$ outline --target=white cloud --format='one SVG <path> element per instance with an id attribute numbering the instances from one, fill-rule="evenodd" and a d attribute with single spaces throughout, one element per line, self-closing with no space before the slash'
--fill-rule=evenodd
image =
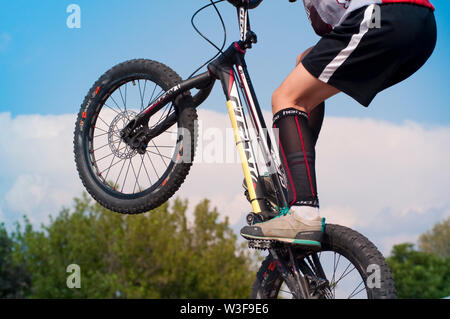
<path id="1" fill-rule="evenodd" d="M 329 222 L 341 224 L 355 228 L 373 239 L 384 253 L 389 253 L 390 245 L 401 242 L 403 238 L 415 238 L 438 221 L 450 214 L 450 200 L 447 193 L 450 188 L 450 143 L 450 127 L 425 128 L 416 123 L 409 122 L 399 125 L 367 119 L 341 118 L 326 118 L 317 149 L 317 167 L 319 194 L 321 200 L 322 214 Z M 242 221 L 242 214 L 252 210 L 242 195 L 242 172 L 239 164 L 208 164 L 196 163 L 179 193 L 186 197 L 193 198 L 208 197 L 219 207 L 219 211 L 229 216 L 231 221 Z M 227 115 L 201 109 L 198 119 L 203 120 L 204 130 L 210 127 L 219 127 L 223 130 L 229 127 Z M 271 114 L 265 113 L 267 123 L 271 123 Z M 223 146 L 225 150 L 231 146 Z"/>
<path id="2" fill-rule="evenodd" d="M 400 230 L 409 234 L 418 235 L 449 214 L 450 200 L 447 193 L 450 188 L 450 129 L 446 127 L 426 128 L 410 121 L 400 125 L 365 119 L 330 118 L 325 120 L 325 124 L 317 149 L 318 160 L 317 164 L 318 170 L 319 193 L 321 197 L 323 207 L 337 206 L 351 207 L 356 221 L 356 228 L 377 236 L 387 234 L 394 239 Z"/>
<path id="3" fill-rule="evenodd" d="M 12 217 L 16 213 L 19 219 L 23 214 L 27 214 L 32 222 L 36 224 L 47 221 L 48 214 L 56 215 L 63 206 L 71 206 L 73 196 L 80 195 L 82 188 L 76 173 L 73 154 L 73 131 L 75 123 L 75 115 L 69 115 L 51 116 L 35 115 L 20 116 L 13 118 L 7 113 L 1 113 L 0 118 L 0 126 L 8 133 L 0 136 L 0 155 L 3 161 L 0 170 L 3 181 L 0 186 L 6 189 L 3 196 L 4 212 L 8 212 L 7 217 Z"/>
<path id="4" fill-rule="evenodd" d="M 330 222 L 342 224 L 357 229 L 374 241 L 384 253 L 389 253 L 391 246 L 406 240 L 412 241 L 438 221 L 450 214 L 450 200 L 447 195 L 450 185 L 450 127 L 426 128 L 416 123 L 409 122 L 399 125 L 366 119 L 342 118 L 326 118 L 317 149 L 317 166 L 319 195 L 321 199 L 322 213 Z M 39 115 L 21 116 L 14 118 L 4 112 L 0 117 L 0 125 L 6 134 L 0 135 L 1 176 L 5 177 L 0 185 L 5 190 L 2 201 L 4 215 L 27 213 L 32 221 L 38 223 L 46 220 L 47 214 L 56 214 L 62 206 L 71 206 L 73 196 L 79 196 L 82 188 L 75 169 L 72 146 L 75 115 L 47 116 Z M 213 154 L 210 140 L 211 134 L 205 138 L 196 163 L 176 196 L 190 199 L 191 207 L 203 198 L 209 198 L 223 216 L 228 216 L 235 229 L 251 209 L 243 195 L 241 165 L 236 161 L 232 163 L 206 163 L 198 159 Z M 220 128 L 224 137 L 230 125 L 228 115 L 201 109 L 199 115 L 204 132 L 210 128 Z M 235 152 L 235 146 L 232 139 L 222 145 L 225 160 L 229 150 Z M 264 113 L 269 124 L 271 120 L 270 114 Z M 236 158 L 236 152 L 231 157 Z"/>

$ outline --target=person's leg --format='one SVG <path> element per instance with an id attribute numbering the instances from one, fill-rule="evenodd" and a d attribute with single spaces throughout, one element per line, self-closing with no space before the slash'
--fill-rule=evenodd
<path id="1" fill-rule="evenodd" d="M 322 124 L 324 113 L 324 103 L 322 99 L 340 92 L 334 88 L 316 79 L 302 66 L 301 62 L 313 48 L 310 48 L 297 58 L 297 67 L 274 94 L 273 98 L 274 120 L 274 126 L 278 131 L 279 136 L 280 156 L 287 176 L 288 188 L 288 198 L 289 204 L 297 216 L 311 220 L 319 217 L 317 188 L 315 168 L 315 148 Z M 301 92 L 296 92 L 293 81 L 298 81 L 297 86 Z"/>
<path id="2" fill-rule="evenodd" d="M 294 108 L 304 112 L 309 113 L 324 101 L 340 92 L 339 90 L 328 84 L 319 80 L 309 73 L 302 64 L 299 64 L 283 82 L 279 88 L 275 91 L 272 97 L 272 105 L 273 115 L 284 109 L 290 108 Z"/>
<path id="3" fill-rule="evenodd" d="M 380 91 L 409 76 L 422 66 L 432 53 L 436 42 L 436 25 L 434 16 L 432 11 L 422 7 L 403 4 L 391 4 L 381 6 L 382 28 L 369 28 L 375 5 L 369 5 L 353 12 L 343 23 L 321 39 L 312 50 L 286 79 L 273 95 L 272 100 L 275 127 L 279 129 L 280 154 L 286 172 L 289 204 L 295 209 L 284 210 L 280 216 L 269 221 L 245 227 L 241 231 L 241 235 L 247 239 L 268 240 L 276 240 L 298 244 L 319 246 L 323 234 L 318 217 L 310 220 L 296 213 L 297 208 L 318 206 L 314 172 L 315 144 L 321 124 L 320 109 L 322 102 L 341 91 L 367 107 Z"/>
<path id="4" fill-rule="evenodd" d="M 315 144 L 317 143 L 318 137 L 321 130 L 324 118 L 325 108 L 325 102 L 322 102 L 311 111 L 308 115 L 309 115 L 309 119 L 308 123 L 313 133 L 313 134 L 315 141 L 314 145 Z M 296 68 L 303 60 L 311 51 L 314 47 L 311 47 L 298 56 L 296 62 Z"/>
<path id="5" fill-rule="evenodd" d="M 318 211 L 319 204 L 317 194 L 315 171 L 315 147 L 322 124 L 324 112 L 324 100 L 340 92 L 329 85 L 314 78 L 300 63 L 273 95 L 274 123 L 274 128 L 278 131 L 280 155 L 288 183 L 288 203 L 291 209 L 289 213 L 264 223 L 249 227 L 244 227 L 240 233 L 247 239 L 273 239 L 307 245 L 320 246 L 323 227 Z M 307 51 L 298 57 L 297 64 L 307 55 Z"/>
<path id="6" fill-rule="evenodd" d="M 325 110 L 325 102 L 322 102 L 309 113 L 309 118 L 308 122 L 309 126 L 312 131 L 314 139 L 314 145 L 316 145 L 322 126 L 324 118 Z"/>

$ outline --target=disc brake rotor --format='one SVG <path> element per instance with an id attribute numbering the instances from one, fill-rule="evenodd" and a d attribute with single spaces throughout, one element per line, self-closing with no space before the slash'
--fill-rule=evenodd
<path id="1" fill-rule="evenodd" d="M 129 121 L 135 117 L 138 113 L 131 111 L 128 110 L 121 112 L 114 118 L 109 127 L 108 136 L 108 143 L 111 150 L 113 154 L 117 157 L 121 159 L 131 159 L 137 154 L 137 150 L 133 149 L 123 141 L 120 135 L 121 130 L 127 125 Z"/>

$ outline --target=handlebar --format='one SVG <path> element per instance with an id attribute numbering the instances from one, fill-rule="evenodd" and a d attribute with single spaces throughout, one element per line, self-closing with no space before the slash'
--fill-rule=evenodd
<path id="1" fill-rule="evenodd" d="M 236 7 L 240 7 L 245 5 L 248 4 L 248 9 L 254 9 L 260 5 L 263 0 L 226 0 L 230 3 Z M 289 0 L 291 3 L 298 1 L 296 0 Z"/>

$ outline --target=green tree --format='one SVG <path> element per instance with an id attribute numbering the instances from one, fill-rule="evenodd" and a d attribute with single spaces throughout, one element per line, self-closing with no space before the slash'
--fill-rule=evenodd
<path id="1" fill-rule="evenodd" d="M 441 258 L 435 255 L 420 251 L 416 251 L 413 244 L 408 243 L 394 246 L 391 255 L 387 260 L 392 272 L 399 298 L 442 298 L 450 295 L 450 258 Z"/>
<path id="2" fill-rule="evenodd" d="M 30 286 L 30 276 L 25 270 L 24 264 L 16 264 L 13 259 L 13 253 L 14 243 L 8 234 L 3 224 L 0 224 L 0 298 L 23 298 L 28 294 Z"/>
<path id="3" fill-rule="evenodd" d="M 419 241 L 419 248 L 423 251 L 432 254 L 434 254 L 442 258 L 450 258 L 450 217 L 435 225 L 432 230 L 429 231 L 420 236 Z"/>
<path id="4" fill-rule="evenodd" d="M 84 194 L 82 198 L 75 199 L 75 204 L 72 211 L 65 209 L 46 226 L 37 232 L 27 221 L 23 230 L 19 229 L 15 235 L 16 249 L 15 260 L 26 265 L 27 271 L 32 274 L 32 297 L 37 298 L 234 298 L 245 298 L 249 296 L 251 283 L 254 277 L 253 266 L 246 249 L 237 245 L 237 238 L 229 226 L 228 221 L 219 221 L 217 209 L 210 209 L 210 203 L 206 200 L 196 206 L 193 221 L 189 222 L 187 216 L 187 201 L 175 200 L 171 206 L 166 204 L 149 213 L 135 216 L 123 216 L 107 210 L 96 203 L 92 203 Z M 81 289 L 69 289 L 66 284 L 67 277 L 71 274 L 66 272 L 67 266 L 73 264 L 79 265 L 81 272 Z"/>

